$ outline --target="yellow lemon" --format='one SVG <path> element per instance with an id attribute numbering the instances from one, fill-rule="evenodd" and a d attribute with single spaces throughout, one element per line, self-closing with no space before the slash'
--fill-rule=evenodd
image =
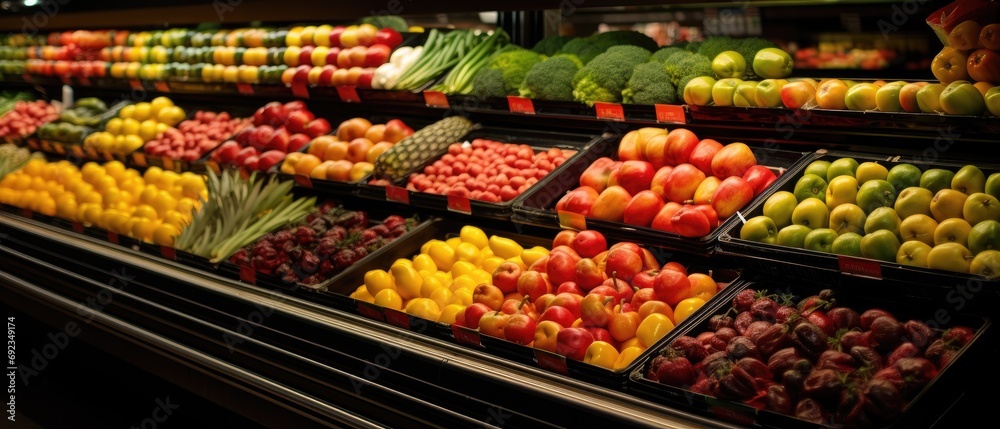
<path id="1" fill-rule="evenodd" d="M 420 297 L 421 288 L 423 279 L 413 267 L 406 264 L 394 264 L 390 269 L 390 273 L 394 280 L 396 286 L 396 290 L 403 299 L 408 300 L 415 298 Z"/>
<path id="2" fill-rule="evenodd" d="M 369 294 L 376 297 L 382 291 L 388 289 L 395 290 L 395 285 L 393 277 L 386 271 L 381 269 L 377 269 L 366 272 L 364 276 L 364 284 Z"/>
<path id="3" fill-rule="evenodd" d="M 132 216 L 139 217 L 149 219 L 160 219 L 157 210 L 153 207 L 147 204 L 139 204 L 136 208 Z"/>
<path id="4" fill-rule="evenodd" d="M 493 281 L 491 273 L 481 269 L 474 269 L 469 275 L 479 284 L 488 284 L 493 285 L 492 280 Z"/>
<path id="5" fill-rule="evenodd" d="M 433 260 L 439 270 L 450 271 L 452 266 L 456 260 L 455 252 L 453 248 L 445 242 L 439 241 L 430 245 L 427 253 Z"/>
<path id="6" fill-rule="evenodd" d="M 418 271 L 425 270 L 432 272 L 439 270 L 430 255 L 424 254 L 417 254 L 412 260 L 414 268 L 416 268 Z"/>
<path id="7" fill-rule="evenodd" d="M 458 244 L 455 250 L 456 258 L 460 261 L 467 261 L 473 263 L 477 262 L 479 260 L 480 254 L 479 256 L 480 251 L 478 247 L 471 243 L 467 242 L 462 242 Z"/>
<path id="8" fill-rule="evenodd" d="M 152 111 L 159 112 L 165 107 L 174 106 L 174 102 L 169 98 L 164 96 L 158 96 L 151 100 L 150 103 Z"/>
<path id="9" fill-rule="evenodd" d="M 458 289 L 468 289 L 471 293 L 479 283 L 471 276 L 467 274 L 456 277 L 448 287 L 455 293 Z"/>
<path id="10" fill-rule="evenodd" d="M 136 221 L 132 226 L 131 233 L 134 238 L 148 242 L 152 242 L 153 234 L 162 222 L 161 220 L 134 217 L 132 219 Z"/>
<path id="11" fill-rule="evenodd" d="M 475 245 L 477 249 L 482 249 L 488 245 L 488 238 L 484 231 L 476 226 L 466 225 L 461 228 L 459 235 L 462 241 Z"/>
<path id="12" fill-rule="evenodd" d="M 499 265 L 504 262 L 504 259 L 496 256 L 492 256 L 487 258 L 480 263 L 481 268 L 489 273 L 494 272 Z"/>
<path id="13" fill-rule="evenodd" d="M 439 316 L 437 321 L 441 323 L 450 324 L 448 325 L 454 324 L 458 313 L 459 313 L 465 310 L 465 306 L 458 304 L 448 304 L 442 308 Z"/>
<path id="14" fill-rule="evenodd" d="M 148 119 L 141 122 L 138 134 L 144 141 L 149 141 L 156 137 L 157 133 L 156 129 L 157 123 L 154 119 Z"/>
<path id="15" fill-rule="evenodd" d="M 435 301 L 428 298 L 420 298 L 418 297 L 408 302 L 405 308 L 405 310 L 408 314 L 430 320 L 437 320 L 441 312 L 441 308 Z"/>
<path id="16" fill-rule="evenodd" d="M 141 125 L 141 120 L 133 118 L 124 119 L 121 131 L 118 135 L 138 135 Z"/>
<path id="17" fill-rule="evenodd" d="M 136 108 L 135 105 L 129 105 L 121 108 L 119 112 L 119 118 L 123 119 L 127 119 L 135 117 L 135 112 Z"/>
<path id="18" fill-rule="evenodd" d="M 152 118 L 152 105 L 148 102 L 139 102 L 134 105 L 134 111 L 131 118 L 140 122 Z"/>
<path id="19" fill-rule="evenodd" d="M 403 301 L 399 294 L 393 289 L 383 289 L 374 296 L 374 304 L 387 308 L 390 308 L 396 310 L 402 310 L 402 303 Z"/>
<path id="20" fill-rule="evenodd" d="M 160 190 L 153 199 L 150 205 L 153 206 L 161 217 L 168 211 L 176 209 L 177 202 L 174 198 L 168 191 Z"/>
<path id="21" fill-rule="evenodd" d="M 361 285 L 353 292 L 349 296 L 354 299 L 370 303 L 374 303 L 374 297 L 369 294 L 365 285 Z"/>
<path id="22" fill-rule="evenodd" d="M 155 119 L 159 122 L 172 126 L 176 125 L 185 119 L 185 111 L 177 106 L 168 106 L 157 112 Z"/>
<path id="23" fill-rule="evenodd" d="M 185 215 L 179 212 L 174 210 L 170 210 L 165 213 L 161 220 L 164 222 L 169 223 L 182 229 L 190 222 L 190 216 Z M 154 217 L 149 219 L 155 219 Z"/>
<path id="24" fill-rule="evenodd" d="M 420 253 L 424 254 L 428 254 L 431 246 L 438 242 L 444 242 L 441 240 L 437 239 L 433 239 L 428 241 L 421 245 L 420 252 Z"/>
<path id="25" fill-rule="evenodd" d="M 465 288 L 459 288 L 453 292 L 456 302 L 460 303 L 464 307 L 472 304 L 473 297 L 472 294 L 473 290 Z"/>
<path id="26" fill-rule="evenodd" d="M 452 266 L 450 271 L 451 271 L 453 277 L 458 277 L 463 275 L 467 275 L 478 269 L 478 267 L 472 263 L 467 261 L 456 261 Z"/>
<path id="27" fill-rule="evenodd" d="M 437 304 L 440 309 L 450 304 L 455 303 L 455 298 L 454 294 L 450 289 L 442 287 L 435 290 L 429 297 L 431 299 Z"/>
<path id="28" fill-rule="evenodd" d="M 447 289 L 440 281 L 440 280 L 431 273 L 427 276 L 423 277 L 423 281 L 421 286 L 420 297 L 431 297 L 434 291 L 438 289 Z M 419 272 L 423 273 L 426 271 L 421 271 Z"/>
<path id="29" fill-rule="evenodd" d="M 176 238 L 182 231 L 175 226 L 168 223 L 162 223 L 156 227 L 153 233 L 152 240 L 155 244 L 172 247 Z"/>
<path id="30" fill-rule="evenodd" d="M 103 213 L 99 225 L 106 230 L 120 234 L 126 234 L 125 225 L 129 221 L 129 216 L 125 213 L 116 209 L 106 209 Z"/>
<path id="31" fill-rule="evenodd" d="M 446 240 L 445 239 L 445 243 L 453 249 L 457 248 L 459 244 L 463 242 L 461 238 L 462 237 L 453 237 Z"/>
<path id="32" fill-rule="evenodd" d="M 150 184 L 154 184 L 158 182 L 160 175 L 165 171 L 161 168 L 156 166 L 149 166 L 142 175 L 142 176 L 146 183 Z"/>

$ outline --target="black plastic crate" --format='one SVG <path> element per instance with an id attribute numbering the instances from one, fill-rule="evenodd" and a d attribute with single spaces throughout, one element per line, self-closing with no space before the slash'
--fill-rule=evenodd
<path id="1" fill-rule="evenodd" d="M 861 284 L 854 288 L 835 286 L 821 282 L 808 282 L 752 273 L 731 287 L 725 298 L 717 303 L 711 311 L 701 312 L 695 322 L 670 334 L 667 344 L 681 336 L 697 337 L 702 332 L 711 331 L 708 324 L 710 317 L 731 311 L 733 297 L 744 289 L 765 290 L 769 293 L 790 294 L 799 299 L 817 294 L 824 289 L 832 290 L 838 306 L 845 305 L 861 313 L 868 309 L 877 308 L 889 311 L 902 323 L 908 320 L 923 321 L 938 333 L 954 326 L 966 326 L 976 331 L 973 339 L 960 350 L 950 364 L 940 369 L 938 375 L 909 401 L 900 415 L 883 427 L 926 427 L 928 422 L 938 418 L 964 394 L 975 394 L 967 381 L 974 376 L 975 366 L 985 364 L 985 353 L 992 334 L 990 319 L 956 310 L 892 299 L 876 300 L 853 293 L 858 289 L 869 286 Z M 758 408 L 745 403 L 722 399 L 651 380 L 645 374 L 652 360 L 662 350 L 655 350 L 630 374 L 628 388 L 629 392 L 639 397 L 702 415 L 754 427 L 777 428 L 812 428 L 843 427 L 843 423 L 817 424 L 804 421 L 793 416 Z M 941 311 L 947 312 L 942 319 Z"/>

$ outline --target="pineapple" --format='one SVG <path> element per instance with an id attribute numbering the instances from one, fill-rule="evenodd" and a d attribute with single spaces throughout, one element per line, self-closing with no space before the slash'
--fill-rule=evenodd
<path id="1" fill-rule="evenodd" d="M 440 120 L 417 131 L 407 137 L 379 156 L 375 163 L 373 179 L 383 179 L 393 182 L 399 180 L 436 157 L 450 145 L 474 129 L 474 124 L 466 118 L 461 116 L 452 116 Z"/>

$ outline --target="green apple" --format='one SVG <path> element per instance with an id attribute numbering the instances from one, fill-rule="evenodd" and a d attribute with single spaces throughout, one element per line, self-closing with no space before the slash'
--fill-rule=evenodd
<path id="1" fill-rule="evenodd" d="M 826 192 L 829 183 L 821 177 L 813 174 L 805 174 L 797 180 L 793 190 L 793 193 L 799 202 L 809 198 L 815 198 L 825 202 Z"/>
<path id="2" fill-rule="evenodd" d="M 996 280 L 1000 275 L 1000 251 L 996 250 L 986 250 L 975 255 L 970 264 L 969 273 L 983 277 L 989 280 Z"/>
<path id="3" fill-rule="evenodd" d="M 842 175 L 846 175 L 855 176 L 856 171 L 860 164 L 854 158 L 848 157 L 843 157 L 835 160 L 831 163 L 827 171 L 826 179 L 828 183 L 835 177 Z"/>
<path id="4" fill-rule="evenodd" d="M 938 245 L 943 243 L 954 242 L 968 247 L 968 236 L 970 235 L 972 227 L 970 223 L 961 218 L 949 218 L 940 222 L 934 232 L 934 244 Z"/>
<path id="5" fill-rule="evenodd" d="M 835 254 L 860 257 L 863 256 L 861 252 L 861 245 L 862 235 L 853 232 L 849 232 L 838 235 L 831 245 L 831 252 Z"/>
<path id="6" fill-rule="evenodd" d="M 685 86 L 683 90 L 683 96 L 685 103 L 690 105 L 705 106 L 712 102 L 712 88 L 716 82 L 714 78 L 706 76 L 699 76 L 689 81 Z"/>
<path id="7" fill-rule="evenodd" d="M 839 205 L 830 211 L 829 228 L 834 230 L 841 234 L 850 233 L 863 234 L 865 225 L 867 220 L 867 216 L 859 206 L 851 203 Z"/>
<path id="8" fill-rule="evenodd" d="M 978 254 L 983 251 L 988 250 L 1000 250 L 1000 222 L 993 220 L 986 220 L 975 224 L 970 231 L 967 239 L 969 250 L 974 254 Z"/>
<path id="9" fill-rule="evenodd" d="M 934 113 L 943 111 L 941 105 L 940 99 L 945 87 L 945 85 L 938 83 L 931 83 L 918 90 L 916 95 L 918 107 L 922 113 Z"/>
<path id="10" fill-rule="evenodd" d="M 860 111 L 869 111 L 877 109 L 876 96 L 879 86 L 873 83 L 860 83 L 849 88 L 845 95 L 845 102 L 846 106 L 849 110 Z"/>
<path id="11" fill-rule="evenodd" d="M 874 161 L 861 162 L 855 172 L 855 176 L 859 185 L 870 180 L 887 180 L 888 174 L 888 169 L 884 166 Z"/>
<path id="12" fill-rule="evenodd" d="M 865 233 L 868 234 L 881 229 L 888 230 L 899 236 L 899 228 L 902 221 L 899 216 L 893 208 L 885 207 L 879 207 L 874 210 L 867 216 L 864 228 Z"/>
<path id="13" fill-rule="evenodd" d="M 862 257 L 891 262 L 896 260 L 897 253 L 901 245 L 897 236 L 889 230 L 877 230 L 862 237 L 861 244 Z"/>
<path id="14" fill-rule="evenodd" d="M 986 175 L 976 166 L 969 164 L 964 166 L 956 172 L 952 179 L 950 187 L 968 195 L 975 193 L 985 192 Z"/>
<path id="15" fill-rule="evenodd" d="M 927 267 L 927 257 L 932 248 L 930 245 L 921 241 L 906 241 L 901 244 L 896 256 L 896 262 L 903 265 L 917 267 Z"/>
<path id="16" fill-rule="evenodd" d="M 927 189 L 936 194 L 936 193 L 942 189 L 951 188 L 952 183 L 955 173 L 950 170 L 939 168 L 933 168 L 924 171 L 921 175 L 919 186 Z"/>
<path id="17" fill-rule="evenodd" d="M 718 79 L 733 78 L 742 79 L 746 76 L 747 66 L 746 61 L 742 55 L 738 52 L 729 50 L 719 53 L 712 61 L 711 68 Z"/>
<path id="18" fill-rule="evenodd" d="M 948 114 L 978 116 L 982 115 L 986 109 L 985 100 L 982 93 L 972 83 L 963 80 L 953 82 L 947 85 L 940 95 L 940 104 L 943 111 Z"/>
<path id="19" fill-rule="evenodd" d="M 740 239 L 769 244 L 776 244 L 776 240 L 778 229 L 772 219 L 766 216 L 756 216 L 746 221 L 740 231 Z"/>
<path id="20" fill-rule="evenodd" d="M 816 160 L 809 163 L 804 170 L 803 174 L 814 174 L 819 176 L 826 179 L 828 170 L 832 162 L 825 160 Z"/>
<path id="21" fill-rule="evenodd" d="M 744 81 L 738 85 L 734 97 L 734 106 L 743 107 L 756 107 L 754 95 L 756 88 L 759 83 L 758 81 Z"/>
<path id="22" fill-rule="evenodd" d="M 781 96 L 781 89 L 788 82 L 784 79 L 764 79 L 758 84 L 754 93 L 754 98 L 755 104 L 759 107 L 782 107 L 783 103 Z"/>
<path id="23" fill-rule="evenodd" d="M 988 177 L 984 186 L 985 187 L 984 192 L 995 197 L 1000 198 L 1000 173 L 991 173 Z"/>
<path id="24" fill-rule="evenodd" d="M 894 166 L 888 171 L 886 180 L 890 182 L 899 193 L 906 188 L 919 186 L 920 177 L 923 172 L 913 164 L 903 163 Z"/>
<path id="25" fill-rule="evenodd" d="M 977 192 L 968 196 L 963 206 L 963 218 L 972 225 L 976 225 L 981 222 L 989 220 L 1000 220 L 1000 200 L 988 194 L 981 192 Z"/>
<path id="26" fill-rule="evenodd" d="M 890 82 L 878 88 L 876 92 L 875 99 L 877 109 L 882 112 L 899 112 L 903 111 L 899 96 L 902 88 L 907 82 Z"/>
<path id="27" fill-rule="evenodd" d="M 805 226 L 792 224 L 780 229 L 777 235 L 776 244 L 783 246 L 798 248 L 804 248 L 805 237 L 813 230 Z"/>
<path id="28" fill-rule="evenodd" d="M 792 223 L 806 226 L 812 229 L 821 228 L 826 228 L 829 224 L 829 210 L 824 201 L 817 198 L 807 198 L 797 204 L 792 213 Z"/>
<path id="29" fill-rule="evenodd" d="M 986 91 L 985 97 L 985 103 L 988 110 L 992 115 L 1000 117 L 1000 86 L 995 86 Z"/>
<path id="30" fill-rule="evenodd" d="M 791 219 L 791 214 L 798 202 L 798 200 L 794 194 L 788 191 L 778 191 L 771 195 L 765 202 L 763 206 L 763 215 L 772 219 L 776 226 L 780 229 L 792 224 Z"/>
<path id="31" fill-rule="evenodd" d="M 794 66 L 794 62 L 791 56 L 786 52 L 778 48 L 765 48 L 760 50 L 755 54 L 752 65 L 754 73 L 758 76 L 765 79 L 777 79 L 784 78 L 790 75 Z"/>
<path id="32" fill-rule="evenodd" d="M 856 200 L 857 193 L 859 187 L 858 180 L 851 176 L 847 175 L 843 175 L 832 178 L 827 187 L 825 200 L 828 207 L 832 210 L 842 204 L 853 204 Z"/>
<path id="33" fill-rule="evenodd" d="M 902 220 L 914 214 L 923 214 L 931 217 L 930 205 L 934 195 L 929 189 L 923 188 L 916 186 L 912 186 L 902 190 L 898 195 L 893 207 Z"/>
<path id="34" fill-rule="evenodd" d="M 928 267 L 930 268 L 962 273 L 969 273 L 971 264 L 974 257 L 969 249 L 959 243 L 951 242 L 934 245 L 927 256 Z"/>
<path id="35" fill-rule="evenodd" d="M 712 98 L 716 106 L 733 106 L 737 86 L 744 81 L 738 78 L 723 78 L 718 80 L 712 88 Z"/>
<path id="36" fill-rule="evenodd" d="M 829 228 L 817 228 L 810 231 L 805 237 L 803 245 L 805 249 L 823 252 L 826 253 L 831 253 L 833 243 L 838 236 L 837 232 Z"/>
<path id="37" fill-rule="evenodd" d="M 895 189 L 888 181 L 882 180 L 870 180 L 861 185 L 858 191 L 857 198 L 857 203 L 868 215 L 878 207 L 893 207 L 896 199 L 896 193 Z"/>

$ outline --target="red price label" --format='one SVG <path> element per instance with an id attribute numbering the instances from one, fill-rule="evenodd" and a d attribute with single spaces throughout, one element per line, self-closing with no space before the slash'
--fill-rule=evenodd
<path id="1" fill-rule="evenodd" d="M 460 213 L 467 214 L 471 215 L 471 202 L 469 198 L 460 196 L 452 195 L 447 195 L 447 206 L 448 210 Z"/>
<path id="2" fill-rule="evenodd" d="M 756 421 L 757 410 L 755 408 L 742 406 L 741 404 L 735 403 L 728 401 L 716 399 L 712 397 L 706 397 L 707 406 L 709 410 L 721 419 L 752 427 Z"/>
<path id="3" fill-rule="evenodd" d="M 26 218 L 31 219 L 33 214 L 31 210 L 29 209 L 22 209 L 21 211 L 21 215 Z"/>
<path id="4" fill-rule="evenodd" d="M 534 115 L 535 111 L 532 100 L 528 98 L 516 96 L 508 96 L 507 98 L 510 112 L 515 113 L 529 114 Z"/>
<path id="5" fill-rule="evenodd" d="M 174 248 L 167 246 L 161 246 L 160 248 L 160 252 L 163 257 L 169 260 L 176 260 L 176 251 Z"/>
<path id="6" fill-rule="evenodd" d="M 396 310 L 387 308 L 384 310 L 385 316 L 385 320 L 389 323 L 396 326 L 406 329 L 410 329 L 410 316 L 406 313 Z"/>
<path id="7" fill-rule="evenodd" d="M 452 331 L 455 338 L 458 343 L 479 347 L 481 347 L 481 336 L 479 331 L 475 330 L 455 324 L 452 324 Z"/>
<path id="8" fill-rule="evenodd" d="M 406 188 L 389 185 L 385 187 L 387 201 L 392 201 L 404 204 L 409 204 L 409 192 Z"/>
<path id="9" fill-rule="evenodd" d="M 377 306 L 373 304 L 363 301 L 357 301 L 357 309 L 359 314 L 365 317 L 375 320 L 380 321 L 384 320 L 382 307 Z"/>
<path id="10" fill-rule="evenodd" d="M 239 274 L 240 281 L 250 284 L 256 285 L 256 270 L 252 266 L 244 265 L 240 265 Z"/>
<path id="11" fill-rule="evenodd" d="M 175 171 L 179 171 L 179 170 L 175 164 L 176 164 L 175 160 L 171 158 L 167 157 L 163 157 L 162 159 L 163 169 L 168 170 Z"/>
<path id="12" fill-rule="evenodd" d="M 586 218 L 582 215 L 577 213 L 564 211 L 558 211 L 558 217 L 559 223 L 562 227 L 574 229 L 582 231 L 587 229 L 586 226 Z"/>
<path id="13" fill-rule="evenodd" d="M 140 151 L 132 152 L 133 163 L 140 167 L 144 167 L 148 166 L 146 157 L 144 153 Z"/>
<path id="14" fill-rule="evenodd" d="M 83 225 L 79 222 L 75 221 L 71 223 L 71 228 L 74 232 L 79 233 L 83 233 L 84 229 Z"/>
<path id="15" fill-rule="evenodd" d="M 539 367 L 553 371 L 561 374 L 568 375 L 568 369 L 565 357 L 545 350 L 535 349 L 535 357 Z"/>
<path id="16" fill-rule="evenodd" d="M 254 95 L 254 90 L 253 85 L 245 83 L 237 83 L 236 86 L 238 93 L 242 95 Z"/>
<path id="17" fill-rule="evenodd" d="M 847 274 L 882 279 L 881 264 L 879 261 L 852 257 L 843 255 L 838 255 L 838 262 L 841 272 Z"/>
<path id="18" fill-rule="evenodd" d="M 292 82 L 291 87 L 292 93 L 295 97 L 309 99 L 309 94 L 308 87 L 305 83 L 297 82 Z"/>
<path id="19" fill-rule="evenodd" d="M 448 108 L 449 104 L 446 94 L 438 91 L 424 91 L 423 94 L 425 100 L 425 104 L 429 107 Z"/>
<path id="20" fill-rule="evenodd" d="M 620 121 L 624 121 L 625 119 L 623 108 L 621 104 L 600 102 L 595 102 L 594 105 L 597 119 L 604 119 Z"/>
<path id="21" fill-rule="evenodd" d="M 143 89 L 143 85 L 142 85 L 141 81 L 140 81 L 136 79 L 131 79 L 130 78 L 129 83 L 130 88 L 134 90 L 138 90 Z"/>
<path id="22" fill-rule="evenodd" d="M 110 231 L 108 231 L 107 236 L 108 241 L 114 244 L 119 244 L 119 237 L 117 233 Z"/>
<path id="23" fill-rule="evenodd" d="M 28 73 L 23 73 L 22 75 L 22 79 L 27 82 L 31 82 L 32 80 L 32 75 Z"/>
<path id="24" fill-rule="evenodd" d="M 169 93 L 170 92 L 170 88 L 167 82 L 163 81 L 157 81 L 154 83 L 154 87 L 157 91 L 161 92 L 165 92 Z"/>
<path id="25" fill-rule="evenodd" d="M 293 178 L 296 184 L 305 188 L 312 189 L 313 185 L 310 177 L 296 174 Z"/>
<path id="26" fill-rule="evenodd" d="M 354 102 L 356 103 L 361 102 L 357 89 L 354 85 L 341 85 L 336 87 L 337 92 L 342 102 Z"/>
<path id="27" fill-rule="evenodd" d="M 656 104 L 654 105 L 656 117 L 656 121 L 660 123 L 675 123 L 686 124 L 686 116 L 682 105 L 672 105 Z"/>
<path id="28" fill-rule="evenodd" d="M 86 76 L 79 76 L 78 79 L 79 85 L 84 86 L 91 86 L 92 84 L 88 77 Z"/>

